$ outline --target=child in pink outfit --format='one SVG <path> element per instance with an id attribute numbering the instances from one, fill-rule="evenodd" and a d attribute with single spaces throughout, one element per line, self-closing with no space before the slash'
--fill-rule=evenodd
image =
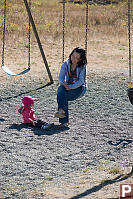
<path id="1" fill-rule="evenodd" d="M 36 114 L 34 110 L 33 111 L 32 107 L 34 104 L 35 98 L 33 98 L 29 96 L 25 96 L 22 100 L 21 108 L 18 109 L 18 111 L 21 115 L 22 114 L 25 125 L 27 123 L 32 123 L 34 126 L 35 114 Z"/>
<path id="2" fill-rule="evenodd" d="M 29 126 L 42 128 L 43 129 L 48 129 L 54 124 L 44 122 L 40 120 L 36 120 L 35 117 L 36 114 L 32 107 L 34 104 L 35 98 L 33 98 L 30 96 L 26 96 L 22 99 L 22 103 L 21 106 L 18 110 L 18 111 L 23 117 L 24 123 L 29 125 Z"/>

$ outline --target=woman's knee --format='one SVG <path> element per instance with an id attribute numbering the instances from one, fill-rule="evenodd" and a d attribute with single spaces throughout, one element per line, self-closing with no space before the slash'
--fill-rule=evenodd
<path id="1" fill-rule="evenodd" d="M 66 92 L 66 90 L 64 86 L 62 85 L 61 85 L 58 87 L 57 94 L 64 94 L 62 93 Z"/>

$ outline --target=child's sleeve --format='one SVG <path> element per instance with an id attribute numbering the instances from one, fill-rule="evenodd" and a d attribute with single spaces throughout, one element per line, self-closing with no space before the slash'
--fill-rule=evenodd
<path id="1" fill-rule="evenodd" d="M 21 107 L 18 109 L 18 113 L 22 114 L 23 110 L 24 110 L 23 107 Z"/>

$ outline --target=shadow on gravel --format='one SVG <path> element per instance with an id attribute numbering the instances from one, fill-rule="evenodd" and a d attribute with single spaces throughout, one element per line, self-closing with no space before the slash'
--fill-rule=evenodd
<path id="1" fill-rule="evenodd" d="M 31 91 L 35 91 L 40 90 L 46 87 L 51 85 L 53 83 L 47 83 L 47 84 L 42 86 L 35 89 L 24 92 L 22 92 L 17 95 L 11 96 L 4 98 L 0 98 L 0 101 L 5 100 L 9 100 L 13 98 L 16 98 L 25 94 L 27 94 L 31 92 Z"/>
<path id="2" fill-rule="evenodd" d="M 58 134 L 58 133 L 71 129 L 68 127 L 60 127 L 60 125 L 53 125 L 50 129 L 46 130 L 43 130 L 35 127 L 31 128 L 33 127 L 27 127 L 27 125 L 22 123 L 23 124 L 13 124 L 8 128 L 11 129 L 15 129 L 19 131 L 21 131 L 21 129 L 26 128 L 26 129 L 30 129 L 34 134 L 39 136 L 44 135 L 49 135 Z"/>
<path id="3" fill-rule="evenodd" d="M 108 185 L 115 184 L 113 183 L 121 182 L 127 179 L 133 175 L 133 171 L 132 170 L 129 174 L 125 175 L 120 175 L 115 178 L 111 180 L 107 180 L 103 182 L 105 183 L 102 183 L 93 187 L 90 189 L 89 189 L 82 193 L 77 195 L 78 196 L 74 196 L 68 199 L 79 199 L 89 195 L 98 191 L 104 187 Z M 116 198 L 111 198 L 114 199 L 118 199 Z"/>
<path id="4" fill-rule="evenodd" d="M 34 134 L 39 136 L 44 135 L 50 135 L 57 134 L 70 129 L 69 127 L 60 127 L 60 125 L 54 125 L 48 130 L 43 130 L 35 128 L 32 129 L 32 130 Z"/>
<path id="5" fill-rule="evenodd" d="M 6 119 L 0 118 L 0 122 L 4 122 L 5 120 Z"/>
<path id="6" fill-rule="evenodd" d="M 21 131 L 21 129 L 26 128 L 27 129 L 28 128 L 25 124 L 21 123 L 23 124 L 13 124 L 8 128 L 11 129 L 15 129 L 19 131 Z"/>
<path id="7" fill-rule="evenodd" d="M 113 146 L 119 146 L 121 143 L 123 148 L 124 147 L 127 145 L 132 143 L 133 141 L 132 140 L 120 139 L 118 141 L 117 140 L 115 144 L 113 141 L 108 141 L 108 145 L 109 144 Z"/>

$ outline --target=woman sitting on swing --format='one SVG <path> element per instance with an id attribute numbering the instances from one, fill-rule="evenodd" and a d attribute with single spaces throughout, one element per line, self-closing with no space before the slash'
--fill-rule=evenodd
<path id="1" fill-rule="evenodd" d="M 64 126 L 68 126 L 69 118 L 68 105 L 68 101 L 72 101 L 75 100 L 81 96 L 85 92 L 86 88 L 85 80 L 86 78 L 86 63 L 87 65 L 86 53 L 84 49 L 78 47 L 74 49 L 69 56 L 69 59 L 62 64 L 61 69 L 59 75 L 59 81 L 60 85 L 58 88 L 57 94 L 58 112 L 54 116 L 59 118 L 59 122 Z"/>

